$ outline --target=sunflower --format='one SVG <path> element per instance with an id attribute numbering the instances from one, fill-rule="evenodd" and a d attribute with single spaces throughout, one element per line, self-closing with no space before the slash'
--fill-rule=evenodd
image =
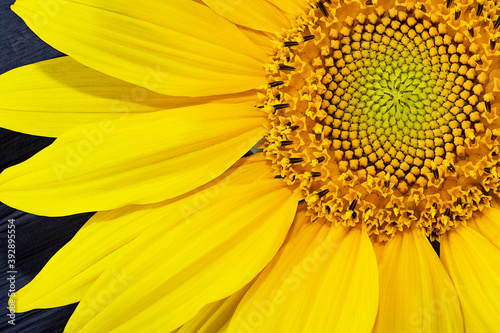
<path id="1" fill-rule="evenodd" d="M 400 2 L 389 1 L 219 0 L 104 1 L 19 0 L 12 8 L 44 42 L 69 55 L 12 70 L 1 76 L 1 126 L 15 131 L 57 138 L 54 143 L 28 160 L 0 174 L 0 201 L 17 209 L 47 217 L 98 211 L 27 286 L 16 292 L 10 301 L 19 312 L 80 302 L 64 330 L 74 332 L 495 332 L 500 326 L 500 211 L 499 145 L 500 53 L 499 49 L 500 3 L 483 0 Z M 440 243 L 439 257 L 430 241 Z M 240 158 L 253 147 L 255 154 Z"/>

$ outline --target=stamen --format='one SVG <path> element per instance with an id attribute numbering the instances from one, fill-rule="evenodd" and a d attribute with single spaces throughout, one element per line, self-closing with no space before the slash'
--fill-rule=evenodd
<path id="1" fill-rule="evenodd" d="M 282 81 L 275 81 L 268 84 L 270 85 L 268 86 L 272 87 L 276 87 L 281 85 L 285 83 Z"/>
<path id="2" fill-rule="evenodd" d="M 496 37 L 490 37 L 490 50 L 494 50 L 496 45 Z"/>
<path id="3" fill-rule="evenodd" d="M 471 26 L 469 26 L 467 30 L 471 36 L 472 37 L 476 36 L 475 35 L 474 28 Z"/>
<path id="4" fill-rule="evenodd" d="M 324 189 L 326 190 L 323 190 L 317 193 L 318 197 L 321 198 L 330 192 L 330 190 L 328 189 Z"/>
<path id="5" fill-rule="evenodd" d="M 287 140 L 285 141 L 281 141 L 280 144 L 281 147 L 289 146 L 289 145 L 293 144 L 293 141 Z"/>
<path id="6" fill-rule="evenodd" d="M 273 105 L 275 111 L 277 110 L 284 109 L 291 106 L 290 105 L 289 103 L 283 103 L 281 104 L 277 104 Z"/>
<path id="7" fill-rule="evenodd" d="M 354 199 L 350 205 L 348 209 L 352 211 L 356 208 L 357 202 L 359 200 L 355 199 Z"/>
<path id="8" fill-rule="evenodd" d="M 439 177 L 439 173 L 437 169 L 435 168 L 433 168 L 432 171 L 434 178 L 435 179 L 437 180 Z"/>
<path id="9" fill-rule="evenodd" d="M 384 178 L 384 186 L 387 188 L 389 188 L 390 184 L 390 178 L 389 174 L 386 174 Z"/>
<path id="10" fill-rule="evenodd" d="M 494 24 L 494 25 L 493 29 L 496 30 L 500 25 L 500 15 L 499 15 L 496 20 Z"/>
<path id="11" fill-rule="evenodd" d="M 329 17 L 329 13 L 326 8 L 323 2 L 318 0 L 317 5 L 323 15 L 328 18 Z"/>
<path id="12" fill-rule="evenodd" d="M 305 35 L 307 36 L 303 36 L 304 43 L 305 42 L 311 40 L 312 40 L 316 37 L 313 35 Z"/>
<path id="13" fill-rule="evenodd" d="M 290 164 L 295 164 L 303 162 L 305 160 L 302 158 L 289 158 Z"/>
<path id="14" fill-rule="evenodd" d="M 292 66 L 281 64 L 279 64 L 279 70 L 286 71 L 292 71 L 296 70 L 296 68 Z"/>
<path id="15" fill-rule="evenodd" d="M 476 10 L 476 15 L 479 16 L 481 15 L 484 7 L 483 3 L 478 3 L 477 12 Z"/>
<path id="16" fill-rule="evenodd" d="M 460 18 L 461 14 L 461 10 L 460 6 L 455 6 L 454 10 L 455 12 L 455 20 L 458 20 Z"/>
<path id="17" fill-rule="evenodd" d="M 284 42 L 284 47 L 288 47 L 297 46 L 299 45 L 299 43 L 295 41 L 288 41 Z"/>
<path id="18" fill-rule="evenodd" d="M 493 141 L 497 139 L 495 138 L 497 138 L 500 131 L 498 129 L 494 129 L 492 132 L 491 139 Z"/>
<path id="19" fill-rule="evenodd" d="M 491 103 L 489 95 L 485 95 L 484 98 L 485 107 L 487 111 L 487 112 L 491 112 Z"/>
<path id="20" fill-rule="evenodd" d="M 426 12 L 427 12 L 426 8 L 422 3 L 418 3 L 414 6 L 418 9 L 419 9 L 425 13 Z"/>
<path id="21" fill-rule="evenodd" d="M 311 172 L 312 177 L 320 177 L 321 176 L 321 172 Z"/>
<path id="22" fill-rule="evenodd" d="M 449 8 L 451 5 L 453 1 L 454 0 L 447 0 L 446 3 L 446 8 Z"/>

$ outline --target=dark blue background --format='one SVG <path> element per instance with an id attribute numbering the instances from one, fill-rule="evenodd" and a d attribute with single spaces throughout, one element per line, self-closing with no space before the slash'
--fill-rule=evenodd
<path id="1" fill-rule="evenodd" d="M 7 294 L 8 290 L 6 258 L 7 250 L 6 226 L 8 219 L 14 218 L 16 227 L 16 287 L 20 288 L 26 284 L 35 276 L 54 253 L 73 237 L 76 232 L 92 214 L 87 214 L 58 218 L 50 218 L 31 215 L 10 208 L 0 203 L 0 256 L 1 260 L 0 273 L 1 278 L 0 289 L 0 332 L 12 333 L 19 332 L 39 333 L 44 332 L 51 333 L 62 332 L 65 324 L 74 310 L 75 305 L 45 310 L 36 310 L 16 315 L 15 326 L 8 324 Z M 31 32 L 21 19 L 10 10 L 10 6 L 15 0 L 0 0 L 0 74 L 17 67 L 64 55 L 43 42 Z M 26 135 L 6 130 L 0 128 L 0 171 L 25 160 L 51 143 L 53 139 Z"/>

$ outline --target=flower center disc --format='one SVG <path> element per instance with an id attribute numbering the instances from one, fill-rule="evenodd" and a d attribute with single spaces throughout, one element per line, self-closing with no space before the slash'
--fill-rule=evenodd
<path id="1" fill-rule="evenodd" d="M 368 231 L 384 241 L 406 225 L 416 223 L 433 239 L 468 218 L 474 210 L 482 208 L 498 190 L 499 182 L 497 175 L 498 152 L 496 107 L 492 109 L 493 95 L 484 93 L 489 81 L 487 73 L 480 68 L 481 58 L 477 56 L 478 47 L 438 16 L 431 16 L 411 3 L 386 10 L 382 7 L 364 6 L 354 2 L 336 6 L 318 1 L 318 7 L 298 17 L 292 28 L 282 35 L 281 45 L 265 69 L 271 78 L 265 96 L 261 96 L 261 107 L 268 112 L 271 126 L 264 151 L 273 164 L 277 175 L 300 192 L 312 216 L 326 218 L 335 223 L 350 227 L 364 222 Z M 348 13 L 360 13 L 352 18 Z"/>

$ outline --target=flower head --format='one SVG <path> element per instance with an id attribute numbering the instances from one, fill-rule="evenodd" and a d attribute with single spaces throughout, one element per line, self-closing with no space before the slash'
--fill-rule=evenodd
<path id="1" fill-rule="evenodd" d="M 54 216 L 99 210 L 28 286 L 13 296 L 18 312 L 80 302 L 65 330 L 69 332 L 127 331 L 227 332 L 488 332 L 500 326 L 500 223 L 498 161 L 499 146 L 500 54 L 499 47 L 500 5 L 492 1 L 286 1 L 279 0 L 227 1 L 109 1 L 105 3 L 61 1 L 50 3 L 20 0 L 13 8 L 41 38 L 70 56 L 21 68 L 0 76 L 11 88 L 2 89 L 2 126 L 26 133 L 59 137 L 49 148 L 0 175 L 0 201 L 35 214 Z M 258 154 L 239 158 L 259 141 Z M 439 258 L 429 241 L 441 242 Z"/>
<path id="2" fill-rule="evenodd" d="M 488 84 L 492 87 L 488 66 L 478 64 L 479 50 L 488 51 L 491 46 L 478 44 L 473 36 L 448 23 L 448 17 L 438 15 L 433 4 L 428 5 L 431 14 L 427 15 L 423 7 L 411 2 L 388 7 L 368 5 L 359 7 L 357 2 L 335 7 L 327 3 L 300 16 L 282 36 L 283 41 L 266 70 L 273 78 L 262 101 L 262 108 L 268 111 L 272 128 L 267 139 L 266 154 L 287 184 L 299 188 L 313 217 L 322 217 L 346 227 L 364 223 L 369 234 L 383 241 L 413 224 L 433 239 L 467 220 L 475 210 L 481 210 L 490 200 L 491 194 L 498 191 L 498 178 L 492 175 L 490 167 L 497 164 L 496 113 L 491 110 L 491 97 L 485 90 Z M 318 9 L 324 16 L 318 18 Z"/>

